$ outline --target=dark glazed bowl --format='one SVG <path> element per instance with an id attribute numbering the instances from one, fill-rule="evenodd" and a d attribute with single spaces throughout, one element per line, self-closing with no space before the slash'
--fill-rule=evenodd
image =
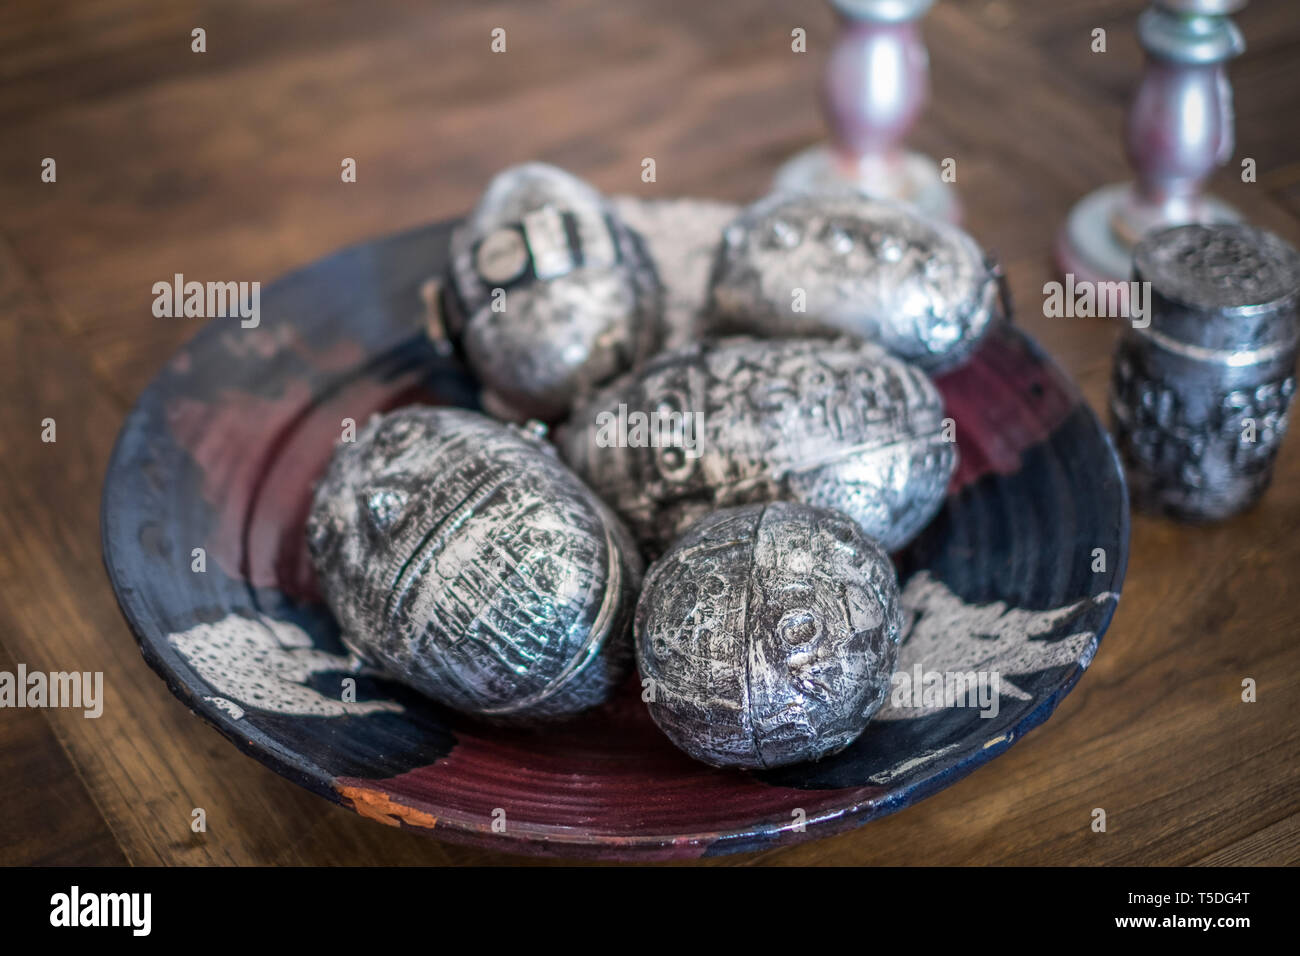
<path id="1" fill-rule="evenodd" d="M 856 744 L 817 763 L 758 773 L 713 769 L 681 755 L 652 724 L 633 676 L 608 705 L 545 730 L 495 728 L 439 707 L 379 675 L 352 670 L 316 589 L 302 534 L 311 490 L 347 417 L 361 424 L 373 412 L 412 402 L 474 404 L 474 383 L 453 360 L 437 356 L 421 334 L 418 285 L 445 264 L 450 224 L 441 224 L 352 248 L 291 274 L 264 291 L 261 326 L 245 331 L 235 319 L 214 319 L 170 361 L 123 424 L 106 479 L 102 508 L 103 558 L 118 599 L 148 661 L 180 699 L 244 751 L 285 777 L 379 822 L 502 850 L 594 858 L 667 859 L 760 849 L 841 831 L 902 808 L 960 779 L 1045 721 L 1090 663 L 1118 599 L 1128 547 L 1128 507 L 1123 477 L 1106 433 L 1066 378 L 1028 337 L 1008 324 L 993 330 L 969 363 L 937 380 L 957 429 L 962 462 L 942 511 L 917 542 L 895 557 L 912 626 L 900 657 L 900 672 L 997 672 L 1001 683 L 996 716 L 982 717 L 977 709 L 888 703 Z M 206 551 L 206 573 L 191 572 L 193 548 Z M 344 678 L 356 679 L 355 701 L 341 694 Z M 1105 552 L 1105 571 L 1093 572 L 1095 548 Z"/>

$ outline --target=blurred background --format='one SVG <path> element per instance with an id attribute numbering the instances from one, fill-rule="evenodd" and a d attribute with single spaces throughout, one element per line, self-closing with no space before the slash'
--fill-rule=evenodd
<path id="1" fill-rule="evenodd" d="M 186 712 L 142 662 L 105 581 L 99 557 L 98 490 L 116 431 L 133 400 L 177 346 L 196 331 L 195 321 L 153 318 L 151 285 L 174 275 L 265 282 L 341 247 L 464 213 L 496 170 L 531 158 L 560 165 L 608 192 L 750 201 L 766 191 L 779 164 L 826 135 L 817 93 L 836 22 L 828 4 L 803 0 L 556 0 L 549 2 L 294 0 L 215 2 L 9 0 L 0 10 L 0 665 L 105 670 L 109 703 L 98 722 L 55 711 L 0 713 L 0 763 L 9 786 L 0 826 L 0 863 L 312 863 L 509 861 L 385 829 L 309 795 L 247 758 Z M 726 862 L 1295 862 L 1300 855 L 1300 730 L 1279 725 L 1266 740 L 1249 732 L 1265 717 L 1210 705 L 1233 690 L 1210 666 L 1256 634 L 1278 639 L 1274 689 L 1300 707 L 1300 665 L 1281 637 L 1298 629 L 1281 596 L 1293 587 L 1300 513 L 1300 438 L 1285 445 L 1266 504 L 1228 525 L 1194 531 L 1139 518 L 1124 601 L 1094 667 L 1044 731 L 937 797 L 853 834 Z M 1006 265 L 1021 324 L 1040 340 L 1102 410 L 1116 328 L 1102 320 L 1043 318 L 1041 285 L 1053 277 L 1051 243 L 1073 203 L 1096 186 L 1127 178 L 1122 119 L 1141 72 L 1136 0 L 939 0 L 923 22 L 931 60 L 931 97 L 907 145 L 936 157 L 955 157 L 965 226 Z M 1249 50 L 1229 67 L 1236 96 L 1237 150 L 1210 187 L 1256 223 L 1300 244 L 1300 14 L 1292 0 L 1254 0 L 1237 17 Z M 1090 808 L 1121 805 L 1127 840 L 1096 839 L 1085 823 Z M 212 832 L 192 835 L 174 823 L 205 805 Z M 58 452 L 33 440 L 44 416 L 59 420 Z M 1257 183 L 1240 182 L 1240 158 L 1257 160 Z M 42 158 L 57 159 L 57 183 L 41 182 Z M 808 53 L 791 52 L 793 28 L 806 29 Z M 1108 31 L 1107 53 L 1090 51 L 1096 27 Z M 356 183 L 340 181 L 343 158 L 356 159 Z M 641 181 L 642 158 L 655 158 L 657 182 Z M 506 53 L 489 49 L 495 27 L 506 29 Z M 206 30 L 206 53 L 191 52 L 193 28 Z M 1207 743 L 1193 752 L 1177 743 L 1196 733 Z"/>

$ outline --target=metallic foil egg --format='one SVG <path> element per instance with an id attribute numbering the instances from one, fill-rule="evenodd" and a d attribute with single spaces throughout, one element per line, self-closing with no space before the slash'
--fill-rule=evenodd
<path id="1" fill-rule="evenodd" d="M 741 333 L 767 337 L 848 334 L 876 343 L 931 373 L 961 363 L 974 349 L 995 316 L 999 276 L 975 241 L 960 228 L 925 218 L 905 205 L 863 196 L 856 192 L 832 190 L 824 193 L 776 193 L 747 208 L 725 231 L 714 269 L 705 330 L 712 334 Z"/>
<path id="2" fill-rule="evenodd" d="M 924 373 L 873 345 L 855 340 L 797 339 L 769 340 L 736 337 L 699 343 L 654 357 L 640 374 L 623 377 L 576 410 L 556 438 L 569 465 L 626 520 L 649 554 L 658 554 L 694 521 L 717 508 L 764 501 L 787 500 L 834 508 L 851 516 L 890 551 L 903 546 L 921 530 L 941 506 L 957 462 L 956 444 L 945 434 L 942 398 Z"/>
<path id="3" fill-rule="evenodd" d="M 695 758 L 718 767 L 768 768 L 817 759 L 845 747 L 859 736 L 886 696 L 904 626 L 896 575 L 887 555 L 847 515 L 792 502 L 724 509 L 700 520 L 650 568 L 635 612 L 636 658 L 653 720 L 677 746 Z"/>
<path id="4" fill-rule="evenodd" d="M 662 334 L 663 293 L 654 266 L 639 236 L 626 227 L 598 191 L 559 168 L 531 162 L 498 173 L 470 216 L 452 232 L 450 271 L 443 286 L 442 315 L 445 334 L 457 345 L 484 388 L 485 406 L 504 417 L 558 420 L 566 413 L 575 397 L 629 369 L 657 350 Z"/>
<path id="5" fill-rule="evenodd" d="M 642 569 L 635 547 L 619 521 L 556 457 L 538 435 L 467 410 L 416 406 L 372 419 L 352 443 L 341 443 L 316 489 L 308 524 L 308 541 L 321 589 L 340 626 L 342 640 L 357 656 L 443 704 L 471 713 L 502 718 L 552 717 L 579 711 L 602 702 L 631 665 L 629 629 Z"/>

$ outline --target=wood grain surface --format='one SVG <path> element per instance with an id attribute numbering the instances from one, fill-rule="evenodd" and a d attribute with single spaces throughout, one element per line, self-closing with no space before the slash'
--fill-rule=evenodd
<path id="1" fill-rule="evenodd" d="M 100 567 L 99 490 L 112 442 L 131 401 L 199 320 L 153 318 L 151 284 L 173 276 L 265 282 L 342 246 L 464 212 L 496 169 L 531 158 L 561 164 L 610 192 L 748 200 L 764 192 L 778 163 L 823 135 L 815 94 L 833 23 L 827 5 L 806 0 L 447 2 L 265 0 L 223 4 L 126 0 L 69 4 L 14 0 L 0 11 L 0 609 L 0 669 L 103 671 L 106 703 L 98 720 L 70 710 L 0 710 L 0 864 L 444 864 L 538 862 L 446 844 L 377 825 L 310 795 L 239 753 L 178 703 L 142 661 Z M 1125 595 L 1095 663 L 1049 723 L 969 778 L 912 808 L 846 835 L 713 864 L 1231 864 L 1300 862 L 1300 436 L 1284 446 L 1270 493 L 1250 514 L 1207 528 L 1136 517 Z M 1115 330 L 1103 320 L 1043 318 L 1040 307 L 1053 237 L 1072 203 L 1091 187 L 1127 177 L 1120 129 L 1142 62 L 1133 31 L 1137 0 L 940 0 L 925 21 L 934 90 L 911 145 L 956 162 L 967 227 L 1006 262 L 1022 325 L 1038 338 L 1102 409 Z M 1300 244 L 1300 16 L 1291 0 L 1254 0 L 1238 18 L 1249 51 L 1231 67 L 1237 107 L 1237 156 L 1213 187 L 1256 223 Z M 1244 185 L 1236 173 L 1243 156 L 1258 161 L 1258 182 Z M 809 53 L 791 53 L 790 30 L 807 29 Z M 1089 52 L 1093 28 L 1107 29 L 1109 53 Z M 507 53 L 490 53 L 490 30 L 507 29 Z M 357 159 L 357 183 L 340 182 L 342 158 Z M 207 53 L 190 52 L 192 28 L 207 30 Z M 656 159 L 658 182 L 641 183 L 641 159 Z M 57 159 L 57 183 L 41 182 L 42 158 Z M 208 832 L 190 832 L 193 808 L 206 810 Z M 1258 702 L 1240 701 L 1245 677 L 1258 681 Z M 57 442 L 41 442 L 42 419 L 57 420 Z M 1107 810 L 1107 833 L 1089 827 L 1096 807 Z"/>

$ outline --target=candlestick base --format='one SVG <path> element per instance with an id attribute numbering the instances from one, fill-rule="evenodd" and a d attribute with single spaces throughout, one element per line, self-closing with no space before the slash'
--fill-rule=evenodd
<path id="1" fill-rule="evenodd" d="M 961 217 L 961 206 L 955 189 L 942 179 L 939 167 L 930 157 L 906 150 L 893 160 L 847 158 L 825 144 L 812 147 L 794 156 L 779 169 L 774 179 L 774 188 L 783 191 L 807 191 L 841 185 L 852 186 L 871 196 L 908 203 L 929 217 L 957 224 Z"/>
<path id="2" fill-rule="evenodd" d="M 1056 244 L 1056 262 L 1062 274 L 1074 274 L 1078 280 L 1093 282 L 1128 281 L 1132 276 L 1132 250 L 1140 236 L 1125 236 L 1122 225 L 1134 217 L 1123 214 L 1134 207 L 1133 184 L 1111 184 L 1097 189 L 1076 203 L 1058 236 Z M 1186 202 L 1178 211 L 1179 215 L 1164 222 L 1150 221 L 1144 231 L 1170 226 L 1191 223 L 1209 224 L 1239 221 L 1242 217 L 1233 207 L 1211 196 L 1202 195 Z"/>

